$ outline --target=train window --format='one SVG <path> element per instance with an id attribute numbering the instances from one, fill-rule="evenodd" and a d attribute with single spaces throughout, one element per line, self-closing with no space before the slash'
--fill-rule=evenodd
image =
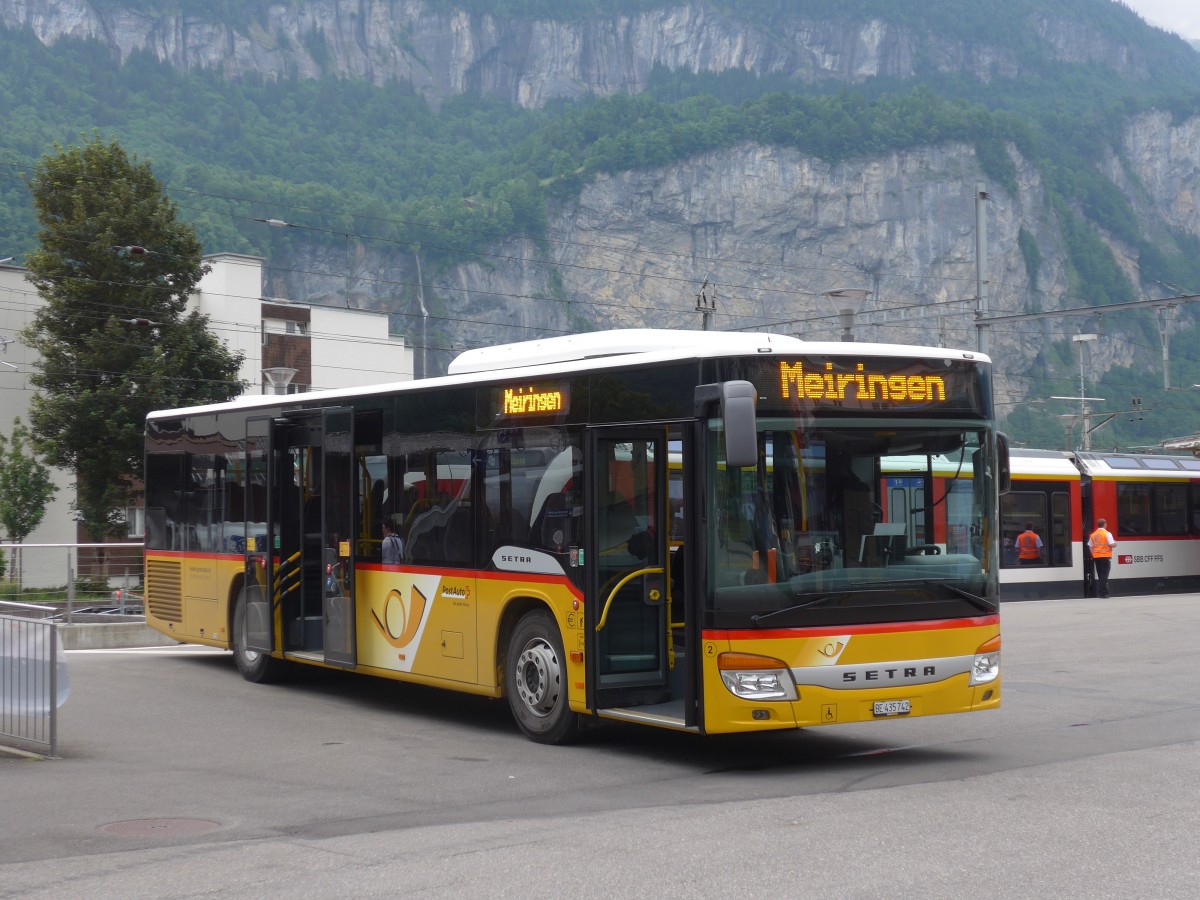
<path id="1" fill-rule="evenodd" d="M 1177 468 L 1175 459 L 1165 458 L 1160 458 L 1148 457 L 1143 460 L 1146 467 L 1152 469 L 1169 469 L 1174 470 Z"/>
<path id="2" fill-rule="evenodd" d="M 1069 494 L 1064 492 L 1056 492 L 1051 495 L 1052 523 L 1047 543 L 1049 550 L 1048 561 L 1051 566 L 1069 566 L 1072 562 L 1072 552 L 1070 502 Z"/>
<path id="3" fill-rule="evenodd" d="M 1155 533 L 1165 535 L 1177 535 L 1186 534 L 1188 530 L 1186 506 L 1186 487 L 1182 485 L 1156 485 L 1153 492 Z"/>
<path id="4" fill-rule="evenodd" d="M 1143 535 L 1152 533 L 1151 505 L 1150 498 L 1151 486 L 1147 484 L 1118 484 L 1117 489 L 1117 532 L 1122 535 Z"/>
<path id="5" fill-rule="evenodd" d="M 1118 534 L 1137 535 L 1179 535 L 1188 533 L 1187 504 L 1188 486 L 1163 484 L 1117 484 L 1117 524 Z"/>
<path id="6" fill-rule="evenodd" d="M 1001 525 L 1001 567 L 1014 567 L 1019 565 L 1018 548 L 1018 537 L 1031 525 L 1034 531 L 1043 541 L 1043 553 L 1039 564 L 1044 564 L 1046 560 L 1045 545 L 1047 541 L 1048 499 L 1045 493 L 1028 491 L 1012 491 L 1001 497 L 1002 520 Z"/>
<path id="7" fill-rule="evenodd" d="M 1054 567 L 1072 565 L 1070 495 L 1068 490 L 1056 488 L 1064 487 L 1054 483 L 1043 490 L 1012 491 L 1001 497 L 1001 567 L 1015 567 L 1020 565 L 1017 537 L 1030 525 L 1043 543 L 1041 558 L 1037 565 Z"/>
<path id="8" fill-rule="evenodd" d="M 1104 462 L 1114 469 L 1136 469 L 1141 468 L 1139 460 L 1135 458 L 1119 457 L 1105 457 Z"/>

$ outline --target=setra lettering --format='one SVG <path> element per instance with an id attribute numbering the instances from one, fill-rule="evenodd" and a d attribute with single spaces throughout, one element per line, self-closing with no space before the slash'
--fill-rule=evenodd
<path id="1" fill-rule="evenodd" d="M 874 682 L 898 681 L 909 680 L 919 677 L 936 677 L 936 665 L 927 665 L 922 667 L 914 667 L 870 669 L 846 671 L 842 673 L 842 679 L 844 683 L 854 683 L 859 681 Z"/>

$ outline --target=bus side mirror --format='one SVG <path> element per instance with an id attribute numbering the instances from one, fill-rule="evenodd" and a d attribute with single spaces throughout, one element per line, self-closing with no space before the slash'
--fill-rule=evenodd
<path id="1" fill-rule="evenodd" d="M 996 432 L 997 453 L 998 491 L 1001 495 L 1007 494 L 1011 488 L 1011 468 L 1009 446 L 1009 441 L 1005 433 Z"/>
<path id="2" fill-rule="evenodd" d="M 726 466 L 736 468 L 756 467 L 758 462 L 756 415 L 757 389 L 748 381 L 729 381 L 721 384 L 721 412 L 725 436 Z"/>

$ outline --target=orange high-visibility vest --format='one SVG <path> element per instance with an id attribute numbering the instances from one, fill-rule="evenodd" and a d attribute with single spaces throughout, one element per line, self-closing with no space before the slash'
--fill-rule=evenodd
<path id="1" fill-rule="evenodd" d="M 1113 553 L 1113 549 L 1109 542 L 1109 534 L 1106 529 L 1099 528 L 1090 536 L 1092 558 L 1111 558 Z"/>
<path id="2" fill-rule="evenodd" d="M 1017 537 L 1018 555 L 1019 559 L 1037 559 L 1041 555 L 1037 545 L 1038 541 L 1037 535 L 1031 531 L 1026 531 Z"/>

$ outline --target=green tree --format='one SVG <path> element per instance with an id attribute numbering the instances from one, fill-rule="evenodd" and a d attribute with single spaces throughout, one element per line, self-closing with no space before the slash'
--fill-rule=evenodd
<path id="1" fill-rule="evenodd" d="M 12 431 L 8 439 L 0 434 L 0 524 L 4 529 L 10 542 L 17 544 L 22 542 L 36 529 L 43 519 L 46 507 L 58 489 L 53 483 L 50 471 L 37 457 L 31 445 L 31 435 L 18 417 L 13 423 Z M 14 550 L 14 572 L 19 569 L 19 556 Z M 4 575 L 4 568 L 0 560 L 0 576 Z"/>
<path id="2" fill-rule="evenodd" d="M 142 475 L 144 418 L 150 410 L 226 400 L 238 394 L 244 386 L 236 380 L 241 355 L 232 353 L 207 329 L 207 317 L 186 309 L 187 298 L 208 269 L 201 260 L 201 246 L 190 226 L 177 220 L 175 204 L 165 195 L 149 164 L 128 156 L 118 142 L 104 143 L 97 133 L 79 147 L 60 146 L 40 160 L 29 183 L 40 227 L 38 248 L 26 258 L 30 279 L 45 302 L 23 335 L 41 357 L 32 381 L 41 390 L 31 401 L 30 422 L 36 445 L 50 464 L 75 471 L 77 483 L 76 509 L 93 540 L 101 540 L 120 520 L 130 482 Z"/>
<path id="3" fill-rule="evenodd" d="M 0 524 L 4 528 L 10 542 L 20 543 L 41 524 L 46 507 L 58 489 L 53 483 L 49 468 L 38 459 L 32 446 L 28 428 L 18 418 L 14 422 L 9 438 L 0 435 Z"/>

